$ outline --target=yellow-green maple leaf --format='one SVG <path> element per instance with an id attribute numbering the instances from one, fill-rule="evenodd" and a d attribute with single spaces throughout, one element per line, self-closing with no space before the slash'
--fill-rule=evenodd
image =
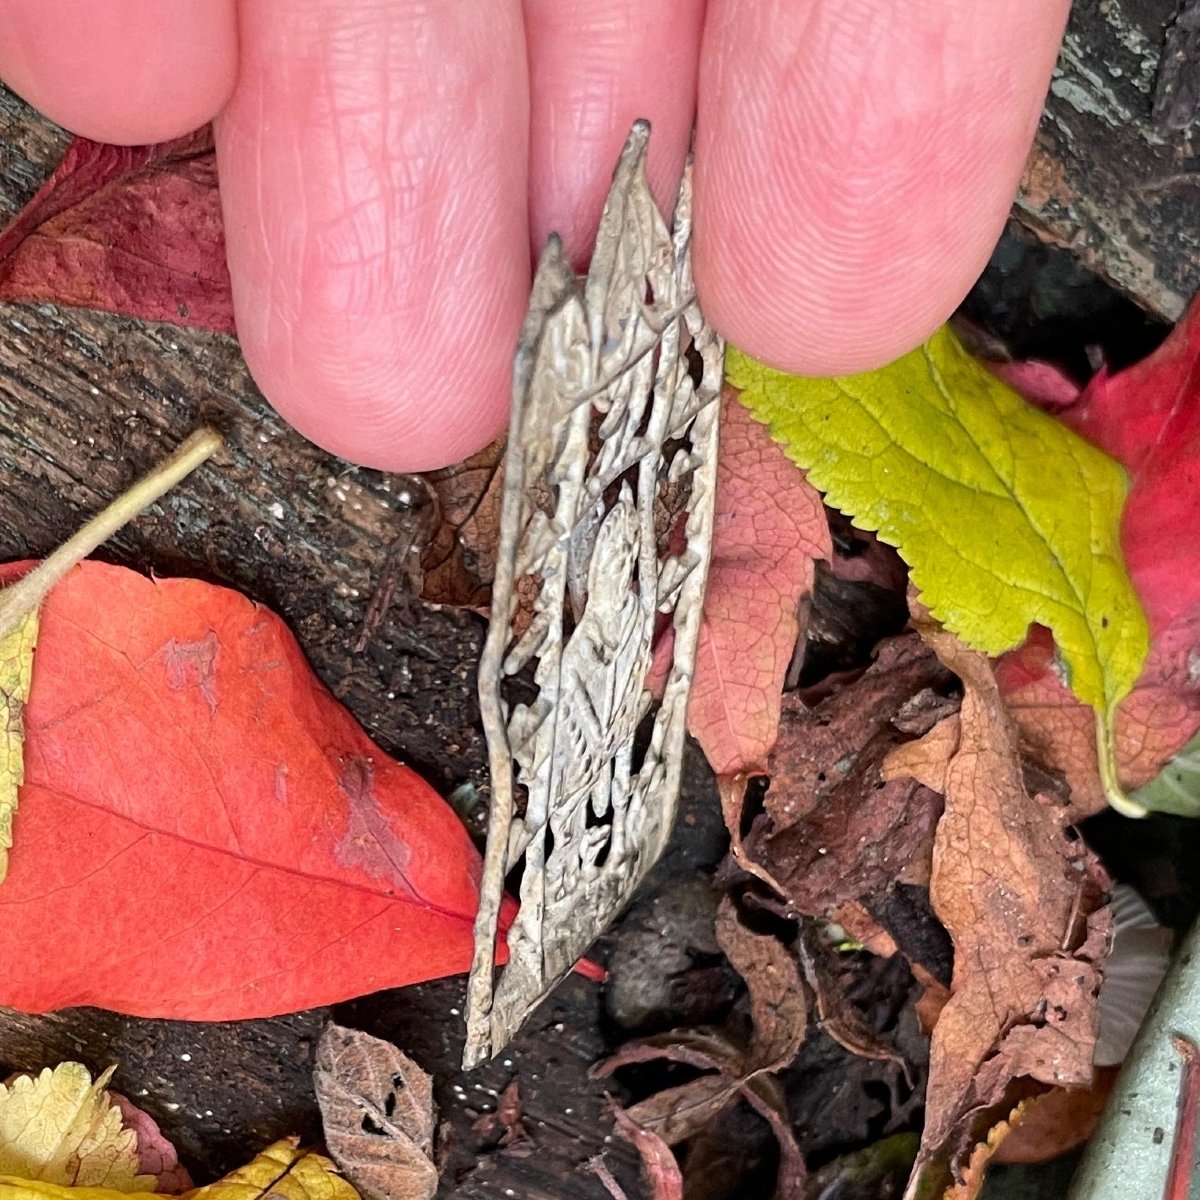
<path id="1" fill-rule="evenodd" d="M 94 1186 L 125 1193 L 152 1190 L 156 1181 L 153 1176 L 138 1173 L 139 1160 L 136 1133 L 123 1125 L 122 1115 L 104 1090 L 113 1070 L 109 1070 L 93 1083 L 89 1071 L 79 1063 L 67 1062 L 34 1076 L 19 1076 L 7 1085 L 0 1084 L 0 1176 L 14 1176 L 66 1186 Z"/>
<path id="2" fill-rule="evenodd" d="M 1120 554 L 1119 523 L 1128 483 L 1122 467 L 1051 417 L 1033 408 L 972 358 L 945 327 L 922 346 L 879 371 L 828 379 L 800 378 L 764 366 L 731 348 L 726 358 L 727 379 L 742 391 L 742 400 L 833 505 L 898 549 L 932 615 L 971 646 L 994 656 L 1021 644 L 1032 622 L 1052 629 L 1071 689 L 1098 713 L 1102 771 L 1111 800 L 1124 805 L 1112 763 L 1111 728 L 1116 704 L 1133 688 L 1148 650 L 1147 623 Z"/>
<path id="3" fill-rule="evenodd" d="M 277 1200 L 361 1200 L 354 1188 L 337 1174 L 335 1163 L 322 1155 L 300 1151 L 292 1141 L 280 1141 L 269 1147 L 248 1164 L 213 1184 L 184 1193 L 181 1197 L 162 1197 L 149 1191 L 128 1193 L 105 1187 L 70 1187 L 12 1176 L 0 1176 L 0 1200 L 260 1200 L 268 1195 Z"/>
<path id="4" fill-rule="evenodd" d="M 17 808 L 19 789 L 23 781 L 24 726 L 23 713 L 31 688 L 33 655 L 38 633 L 38 613 L 34 609 L 21 617 L 12 628 L 0 636 L 0 882 L 6 877 L 9 850 L 12 846 L 13 819 Z"/>

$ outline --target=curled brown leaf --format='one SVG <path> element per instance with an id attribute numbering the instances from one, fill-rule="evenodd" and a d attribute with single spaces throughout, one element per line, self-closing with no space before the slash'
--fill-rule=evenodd
<path id="1" fill-rule="evenodd" d="M 988 660 L 924 619 L 920 634 L 965 686 L 956 740 L 943 767 L 945 811 L 937 827 L 931 888 L 932 905 L 956 946 L 951 993 L 933 1031 L 926 1123 L 917 1169 L 925 1175 L 948 1180 L 965 1165 L 952 1160 L 956 1139 L 979 1114 L 1000 1105 L 1014 1080 L 1025 1077 L 1048 1084 L 1085 1084 L 1090 1082 L 1097 1021 L 1096 996 L 1108 927 L 1107 911 L 1099 907 L 1107 882 L 1093 854 L 1066 836 L 1064 808 L 1026 790 L 1014 727 L 1004 707 Z M 936 773 L 936 765 L 926 760 L 923 770 Z"/>

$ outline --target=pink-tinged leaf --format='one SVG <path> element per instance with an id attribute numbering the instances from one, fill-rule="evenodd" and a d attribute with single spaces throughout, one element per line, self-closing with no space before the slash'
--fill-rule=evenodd
<path id="1" fill-rule="evenodd" d="M 1032 359 L 1001 362 L 988 361 L 984 364 L 991 372 L 1032 403 L 1048 411 L 1056 413 L 1077 403 L 1081 392 L 1080 386 L 1056 365 L 1041 360 Z"/>
<path id="2" fill-rule="evenodd" d="M 155 1119 L 120 1093 L 109 1093 L 111 1100 L 121 1112 L 123 1127 L 136 1133 L 140 1173 L 154 1176 L 157 1181 L 155 1191 L 161 1194 L 179 1195 L 195 1186 L 187 1170 L 179 1161 L 176 1149 L 162 1133 Z"/>
<path id="3" fill-rule="evenodd" d="M 643 1173 L 649 1192 L 649 1200 L 683 1200 L 683 1180 L 681 1171 L 671 1149 L 662 1138 L 639 1125 L 627 1112 L 618 1106 L 614 1106 L 617 1132 L 636 1148 L 642 1161 Z"/>
<path id="4" fill-rule="evenodd" d="M 71 142 L 60 164 L 39 191 L 0 233 L 0 300 L 51 303 L 84 307 L 223 332 L 233 332 L 234 321 L 210 128 L 174 141 L 151 146 L 117 147 L 78 138 Z"/>
<path id="5" fill-rule="evenodd" d="M 800 634 L 800 606 L 812 587 L 815 560 L 831 558 L 831 539 L 820 495 L 728 389 L 723 398 L 712 561 L 689 709 L 689 726 L 717 775 L 763 771 L 778 731 L 783 683 Z"/>
<path id="6" fill-rule="evenodd" d="M 480 859 L 455 814 L 417 774 L 383 753 L 314 676 L 281 619 L 233 591 L 190 579 L 157 580 L 90 560 L 73 569 L 43 603 L 29 699 L 24 709 L 25 764 L 7 878 L 0 892 L 0 1004 L 33 1012 L 86 1004 L 148 1017 L 217 1020 L 270 1016 L 467 970 L 471 961 Z M 0 584 L 12 581 L 28 564 L 0 568 Z"/>

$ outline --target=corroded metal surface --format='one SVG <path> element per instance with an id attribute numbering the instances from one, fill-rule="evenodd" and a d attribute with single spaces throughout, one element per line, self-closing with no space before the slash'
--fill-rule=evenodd
<path id="1" fill-rule="evenodd" d="M 690 268 L 691 173 L 683 181 L 671 232 L 654 203 L 643 171 L 649 127 L 636 124 L 617 165 L 587 279 L 576 279 L 557 240 L 551 240 L 540 262 L 516 360 L 501 532 L 489 630 L 480 668 L 480 698 L 490 755 L 492 806 L 468 1005 L 467 1066 L 496 1053 L 627 902 L 665 846 L 676 807 L 686 712 L 710 552 L 723 347 L 698 310 Z M 521 862 L 520 912 L 507 932 L 509 962 L 496 982 L 493 963 L 505 878 Z M 657 710 L 647 684 L 653 662 L 666 684 Z"/>

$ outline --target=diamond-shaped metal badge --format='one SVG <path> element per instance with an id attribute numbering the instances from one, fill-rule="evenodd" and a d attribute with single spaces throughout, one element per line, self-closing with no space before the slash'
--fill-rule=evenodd
<path id="1" fill-rule="evenodd" d="M 488 635 L 480 666 L 480 698 L 490 757 L 491 814 L 468 1002 L 467 1067 L 497 1053 L 624 906 L 666 845 L 678 797 L 687 705 L 710 557 L 723 345 L 699 311 L 691 276 L 691 168 L 685 173 L 671 231 L 657 209 L 644 176 L 649 124 L 635 124 L 615 171 L 587 278 L 576 278 L 557 239 L 551 239 L 539 265 L 516 359 L 500 540 Z M 520 909 L 507 934 L 509 961 L 495 980 L 495 945 L 506 877 L 521 862 Z M 652 675 L 663 687 L 657 708 L 650 687 Z"/>

